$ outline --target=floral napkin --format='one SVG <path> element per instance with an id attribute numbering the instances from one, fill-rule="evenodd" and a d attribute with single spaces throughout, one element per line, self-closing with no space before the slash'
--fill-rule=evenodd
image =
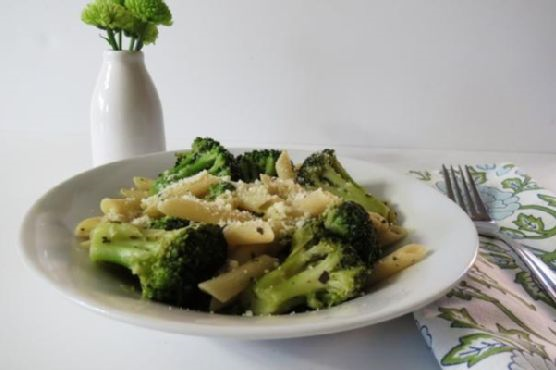
<path id="1" fill-rule="evenodd" d="M 443 298 L 414 314 L 419 329 L 443 369 L 465 369 L 470 368 L 480 370 L 556 369 L 556 304 L 537 287 L 530 275 L 504 244 L 494 239 L 481 237 L 479 254 L 476 262 L 464 279 Z M 473 175 L 492 218 L 496 220 L 504 231 L 525 244 L 551 267 L 556 269 L 556 195 L 538 186 L 532 179 L 511 163 L 503 164 L 479 165 L 474 167 Z M 445 192 L 445 184 L 440 172 L 410 171 L 419 179 Z"/>

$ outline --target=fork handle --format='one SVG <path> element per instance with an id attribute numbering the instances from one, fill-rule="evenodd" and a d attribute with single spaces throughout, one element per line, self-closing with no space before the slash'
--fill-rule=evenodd
<path id="1" fill-rule="evenodd" d="M 514 252 L 530 271 L 532 277 L 551 299 L 556 303 L 556 274 L 549 266 L 526 247 L 508 236 L 503 234 L 497 230 L 497 226 L 493 225 L 487 225 L 475 224 L 480 235 L 493 237 L 502 241 Z"/>

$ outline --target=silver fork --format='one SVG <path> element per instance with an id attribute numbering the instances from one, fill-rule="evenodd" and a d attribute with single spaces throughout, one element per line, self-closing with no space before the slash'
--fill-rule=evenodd
<path id="1" fill-rule="evenodd" d="M 539 258 L 535 254 L 525 247 L 500 231 L 500 227 L 491 219 L 478 191 L 469 166 L 465 166 L 465 173 L 461 166 L 458 166 L 461 177 L 462 186 L 459 185 L 457 176 L 452 165 L 449 171 L 446 166 L 442 164 L 442 170 L 445 180 L 448 197 L 458 204 L 469 216 L 475 225 L 479 235 L 491 237 L 498 239 L 505 243 L 529 270 L 532 276 L 537 283 L 554 302 L 556 302 L 556 274 Z"/>

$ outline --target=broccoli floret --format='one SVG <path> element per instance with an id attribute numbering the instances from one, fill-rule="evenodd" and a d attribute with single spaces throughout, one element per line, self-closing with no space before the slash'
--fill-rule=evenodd
<path id="1" fill-rule="evenodd" d="M 182 152 L 176 154 L 176 161 L 174 167 L 160 174 L 153 185 L 152 193 L 157 193 L 163 188 L 176 181 L 196 174 L 204 170 L 213 175 L 218 176 L 227 176 L 236 177 L 236 165 L 234 156 L 217 141 L 210 138 L 201 138 L 199 137 L 194 140 L 190 151 Z"/>
<path id="2" fill-rule="evenodd" d="M 275 165 L 282 151 L 271 149 L 264 149 L 262 150 L 255 150 L 241 154 L 237 158 L 239 174 L 239 178 L 245 182 L 252 182 L 258 179 L 260 174 L 266 174 L 272 176 L 277 176 Z"/>
<path id="3" fill-rule="evenodd" d="M 322 151 L 314 153 L 305 159 L 297 174 L 297 181 L 302 185 L 316 188 L 320 187 L 346 200 L 350 200 L 361 204 L 366 210 L 378 213 L 393 223 L 396 218 L 396 214 L 389 206 L 382 201 L 367 193 L 365 189 L 354 181 L 352 177 L 348 174 L 336 157 L 334 150 L 330 149 L 326 149 Z"/>
<path id="4" fill-rule="evenodd" d="M 208 188 L 208 192 L 206 196 L 205 197 L 206 200 L 213 200 L 227 191 L 233 191 L 237 188 L 231 183 L 226 181 L 223 181 L 212 185 Z"/>
<path id="5" fill-rule="evenodd" d="M 131 224 L 105 223 L 96 227 L 91 235 L 90 258 L 96 262 L 109 262 L 123 266 L 138 276 L 144 298 L 150 299 L 186 308 L 202 308 L 201 301 L 207 298 L 196 288 L 199 283 L 214 276 L 227 259 L 227 245 L 222 233 L 221 228 L 215 225 L 192 223 L 187 227 L 171 231 L 157 230 L 142 230 Z"/>
<path id="6" fill-rule="evenodd" d="M 368 266 L 372 266 L 381 256 L 381 250 L 378 244 L 376 231 L 365 209 L 357 203 L 350 201 L 344 201 L 338 205 L 330 207 L 322 216 L 324 229 L 330 234 L 339 237 L 354 248 L 360 257 Z"/>
<path id="7" fill-rule="evenodd" d="M 331 307 L 364 293 L 365 285 L 373 264 L 380 256 L 381 251 L 377 242 L 376 232 L 364 208 L 353 201 L 344 201 L 339 204 L 330 207 L 318 218 L 308 220 L 293 232 L 291 252 L 277 269 L 261 277 L 246 294 L 247 307 L 257 314 L 272 314 L 286 312 L 299 306 L 304 306 L 314 309 Z"/>
<path id="8" fill-rule="evenodd" d="M 275 314 L 287 312 L 295 308 L 304 306 L 314 309 L 327 308 L 336 305 L 356 296 L 363 294 L 366 280 L 368 276 L 366 266 L 351 246 L 333 238 L 323 238 L 315 244 L 310 243 L 295 249 L 278 268 L 262 276 L 251 288 L 248 294 L 248 308 L 258 315 Z"/>
<path id="9" fill-rule="evenodd" d="M 353 247 L 361 259 L 366 263 L 369 268 L 381 257 L 382 251 L 377 239 L 377 233 L 367 213 L 363 207 L 357 203 L 350 201 L 344 201 L 339 204 L 329 207 L 319 218 L 307 220 L 303 225 L 295 230 L 292 236 L 292 248 L 295 249 L 317 241 L 324 237 L 339 239 L 343 242 Z"/>
<path id="10" fill-rule="evenodd" d="M 169 216 L 165 216 L 161 218 L 151 221 L 148 228 L 155 229 L 160 229 L 168 231 L 182 228 L 187 226 L 191 223 L 187 220 L 176 217 Z"/>

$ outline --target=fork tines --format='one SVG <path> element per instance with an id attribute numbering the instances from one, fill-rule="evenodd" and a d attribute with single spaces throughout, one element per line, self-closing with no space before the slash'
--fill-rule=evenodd
<path id="1" fill-rule="evenodd" d="M 471 218 L 474 221 L 490 221 L 490 218 L 478 191 L 473 177 L 471 173 L 470 166 L 465 165 L 465 172 L 462 166 L 458 166 L 460 176 L 458 176 L 456 171 L 452 165 L 448 171 L 446 166 L 442 164 L 442 170 L 445 180 L 447 193 L 448 197 L 458 204 Z"/>

